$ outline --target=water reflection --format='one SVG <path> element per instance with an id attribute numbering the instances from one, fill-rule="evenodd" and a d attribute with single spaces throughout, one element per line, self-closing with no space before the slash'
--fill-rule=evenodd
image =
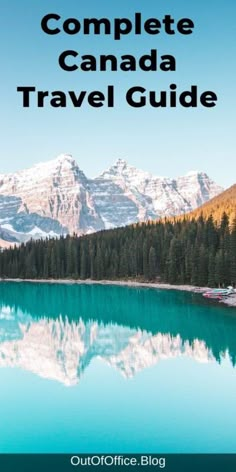
<path id="1" fill-rule="evenodd" d="M 236 311 L 224 307 L 207 304 L 198 296 L 187 293 L 132 289 L 120 287 L 69 285 L 0 283 L 0 366 L 23 368 L 45 378 L 56 380 L 68 386 L 75 385 L 86 368 L 94 358 L 99 358 L 121 372 L 125 377 L 130 378 L 138 372 L 155 364 L 162 359 L 175 358 L 179 356 L 187 356 L 201 362 L 220 362 L 223 356 L 228 354 L 234 366 L 236 355 Z"/>

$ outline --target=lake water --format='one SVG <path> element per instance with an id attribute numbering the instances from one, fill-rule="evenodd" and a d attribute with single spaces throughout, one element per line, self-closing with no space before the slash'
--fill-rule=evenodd
<path id="1" fill-rule="evenodd" d="M 95 285 L 66 285 L 19 283 L 0 283 L 0 452 L 155 452 L 236 452 L 236 371 L 234 366 L 236 358 L 236 310 L 204 301 L 200 295 L 182 292 Z"/>

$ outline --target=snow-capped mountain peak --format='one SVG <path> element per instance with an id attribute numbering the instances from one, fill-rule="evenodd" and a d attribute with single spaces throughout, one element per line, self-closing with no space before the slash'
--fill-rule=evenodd
<path id="1" fill-rule="evenodd" d="M 88 233 L 99 230 L 117 227 L 163 216 L 171 216 L 190 211 L 194 209 L 220 193 L 223 189 L 216 184 L 203 172 L 192 171 L 182 177 L 175 179 L 155 176 L 128 164 L 127 160 L 119 159 L 99 176 L 94 179 L 88 179 L 70 154 L 61 154 L 51 161 L 39 163 L 29 169 L 23 170 L 12 174 L 0 175 L 0 227 L 12 237 L 20 241 L 24 241 L 32 237 L 44 237 L 76 232 L 80 234 Z"/>
<path id="2" fill-rule="evenodd" d="M 68 162 L 74 162 L 72 163 L 76 162 L 72 155 L 67 153 L 61 153 L 63 154 L 59 154 L 54 160 L 54 161 L 61 162 L 67 161 Z"/>
<path id="3" fill-rule="evenodd" d="M 78 163 L 76 161 L 71 154 L 61 154 L 52 160 L 43 163 L 45 167 L 49 166 L 49 170 L 53 168 L 58 170 L 59 169 L 66 169 L 64 168 L 71 169 L 79 169 Z"/>
<path id="4" fill-rule="evenodd" d="M 148 172 L 139 169 L 135 167 L 130 165 L 123 159 L 118 159 L 115 163 L 115 164 L 111 166 L 101 174 L 98 178 L 109 179 L 115 180 L 118 179 L 122 178 L 128 183 L 133 184 L 131 183 L 136 184 L 138 185 L 140 181 L 153 178 L 152 174 Z"/>
<path id="5" fill-rule="evenodd" d="M 121 158 L 118 158 L 115 163 L 114 166 L 115 167 L 117 167 L 117 169 L 123 169 L 127 167 L 128 165 L 127 161 Z"/>
<path id="6" fill-rule="evenodd" d="M 54 174 L 60 173 L 64 171 L 70 171 L 74 172 L 74 171 L 78 172 L 79 171 L 83 174 L 78 165 L 75 159 L 69 154 L 60 154 L 55 158 L 49 161 L 39 163 L 35 165 L 31 168 L 18 173 L 20 176 L 23 173 L 30 174 L 28 173 L 38 172 L 42 177 L 47 178 Z"/>

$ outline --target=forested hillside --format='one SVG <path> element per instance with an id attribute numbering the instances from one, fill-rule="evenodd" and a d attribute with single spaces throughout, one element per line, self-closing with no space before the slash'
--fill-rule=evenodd
<path id="1" fill-rule="evenodd" d="M 173 284 L 189 284 L 203 286 L 211 286 L 236 284 L 236 219 L 230 227 L 227 215 L 224 213 L 218 226 L 211 216 L 206 220 L 201 217 L 191 221 L 155 222 L 100 232 L 78 238 L 77 236 L 57 239 L 33 241 L 14 249 L 9 249 L 0 253 L 0 276 L 15 278 L 74 278 L 99 280 L 104 279 L 119 279 L 134 278 L 141 280 L 163 281 Z"/>
<path id="2" fill-rule="evenodd" d="M 211 214 L 213 218 L 219 225 L 223 212 L 224 212 L 228 215 L 230 224 L 232 224 L 234 219 L 236 215 L 236 184 L 231 187 L 217 196 L 213 198 L 202 206 L 191 212 L 186 216 L 190 219 L 197 218 L 202 215 L 204 219 L 210 218 Z"/>

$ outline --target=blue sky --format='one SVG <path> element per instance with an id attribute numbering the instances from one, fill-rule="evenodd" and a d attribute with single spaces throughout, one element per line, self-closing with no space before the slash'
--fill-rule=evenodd
<path id="1" fill-rule="evenodd" d="M 40 161 L 46 161 L 63 152 L 72 153 L 87 176 L 94 176 L 110 165 L 119 157 L 127 159 L 129 163 L 159 175 L 178 176 L 195 169 L 204 170 L 219 183 L 227 187 L 236 181 L 235 136 L 236 95 L 235 88 L 236 65 L 235 56 L 236 52 L 235 27 L 236 4 L 234 0 L 200 0 L 193 2 L 186 0 L 145 0 L 112 2 L 108 0 L 69 0 L 65 1 L 55 0 L 1 0 L 0 38 L 2 47 L 1 98 L 1 110 L 0 173 L 13 171 L 30 166 Z M 81 20 L 85 17 L 133 17 L 139 10 L 144 18 L 155 17 L 160 18 L 169 13 L 177 20 L 183 17 L 191 17 L 195 23 L 194 33 L 190 36 L 175 35 L 137 36 L 131 34 L 116 42 L 110 36 L 69 36 L 64 34 L 49 36 L 42 32 L 40 25 L 43 15 L 52 12 L 60 14 L 62 18 L 75 17 Z M 163 54 L 171 54 L 177 57 L 177 72 L 111 72 L 104 73 L 65 72 L 60 69 L 57 62 L 59 54 L 66 49 L 74 49 L 81 54 L 132 54 L 138 56 L 149 53 L 152 48 Z M 54 109 L 50 107 L 23 109 L 21 105 L 21 95 L 16 93 L 16 86 L 35 86 L 40 90 L 99 90 L 103 91 L 109 83 L 114 85 L 116 93 L 116 108 L 93 109 L 87 106 L 80 109 Z M 200 91 L 213 90 L 218 94 L 218 105 L 213 109 L 154 109 L 150 108 L 134 109 L 126 104 L 124 96 L 127 89 L 135 85 L 141 85 L 150 90 L 168 90 L 170 83 L 176 83 L 180 91 L 188 89 L 192 84 L 198 85 Z"/>

